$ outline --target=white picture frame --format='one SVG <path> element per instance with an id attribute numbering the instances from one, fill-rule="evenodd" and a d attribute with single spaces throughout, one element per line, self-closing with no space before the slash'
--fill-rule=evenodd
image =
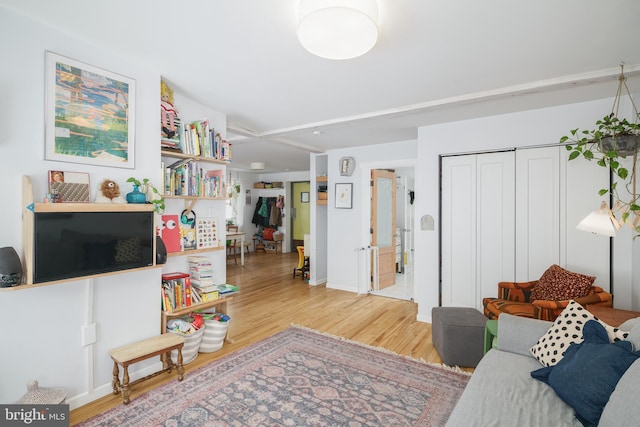
<path id="1" fill-rule="evenodd" d="M 119 167 L 133 169 L 135 165 L 135 80 L 121 75 L 50 52 L 45 51 L 45 160 L 49 160 L 112 167 Z"/>
<path id="2" fill-rule="evenodd" d="M 335 208 L 342 209 L 352 209 L 352 193 L 353 183 L 335 183 Z"/>

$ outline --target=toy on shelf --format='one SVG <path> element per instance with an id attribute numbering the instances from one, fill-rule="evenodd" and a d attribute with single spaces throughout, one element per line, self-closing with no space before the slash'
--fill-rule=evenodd
<path id="1" fill-rule="evenodd" d="M 98 190 L 95 200 L 95 203 L 126 203 L 126 200 L 121 196 L 119 186 L 115 181 L 108 179 L 104 179 L 100 184 Z"/>

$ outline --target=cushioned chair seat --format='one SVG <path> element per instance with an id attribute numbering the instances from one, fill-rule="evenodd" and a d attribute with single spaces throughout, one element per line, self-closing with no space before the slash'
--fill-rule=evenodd
<path id="1" fill-rule="evenodd" d="M 556 301 L 537 300 L 530 303 L 531 290 L 539 281 L 532 281 L 528 282 L 498 282 L 498 298 L 483 298 L 484 315 L 491 319 L 496 319 L 501 313 L 507 313 L 518 316 L 550 321 L 554 321 L 568 304 L 570 300 Z M 573 299 L 584 307 L 588 304 L 605 306 L 609 307 L 612 306 L 612 296 L 607 292 L 598 286 L 592 286 L 587 296 L 577 298 Z"/>

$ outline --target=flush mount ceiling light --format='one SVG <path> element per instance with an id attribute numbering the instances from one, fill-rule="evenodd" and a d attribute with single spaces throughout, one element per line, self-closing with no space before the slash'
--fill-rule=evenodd
<path id="1" fill-rule="evenodd" d="M 250 169 L 253 170 L 264 170 L 265 168 L 265 163 L 263 162 L 251 162 L 250 165 Z"/>
<path id="2" fill-rule="evenodd" d="M 371 50 L 378 40 L 378 6 L 376 0 L 299 0 L 297 36 L 300 42 L 308 51 L 318 56 L 329 59 L 351 59 L 362 55 Z"/>

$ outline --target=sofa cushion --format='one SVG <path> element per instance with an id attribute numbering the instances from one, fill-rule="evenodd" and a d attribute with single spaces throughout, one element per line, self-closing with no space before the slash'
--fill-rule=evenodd
<path id="1" fill-rule="evenodd" d="M 640 350 L 640 317 L 632 319 L 626 321 L 620 325 L 620 329 L 628 333 L 626 340 L 630 342 L 633 346 L 634 351 Z"/>
<path id="2" fill-rule="evenodd" d="M 599 320 L 592 314 L 579 304 L 572 300 L 557 318 L 549 329 L 530 350 L 531 354 L 544 366 L 552 366 L 558 363 L 563 357 L 570 344 L 575 343 L 583 342 L 582 329 L 585 323 L 590 320 L 597 320 L 606 330 L 611 342 L 625 339 L 628 334 L 617 328 L 612 327 Z"/>
<path id="3" fill-rule="evenodd" d="M 610 344 L 608 333 L 602 324 L 596 320 L 590 320 L 585 323 L 583 330 L 584 341 L 579 344 L 571 344 L 567 350 L 563 359 L 554 366 L 545 367 L 531 372 L 532 377 L 548 384 L 553 388 L 560 398 L 574 408 L 577 418 L 586 426 L 597 426 L 603 410 L 622 375 L 640 356 L 640 352 L 633 354 L 631 344 L 626 341 L 618 341 Z"/>
<path id="4" fill-rule="evenodd" d="M 640 419 L 640 406 L 638 403 L 638 383 L 640 383 L 640 358 L 628 368 L 616 386 L 607 403 L 600 419 L 599 427 L 609 427 L 632 426 L 637 424 Z"/>
<path id="5" fill-rule="evenodd" d="M 531 291 L 530 300 L 533 301 L 538 300 L 561 301 L 587 296 L 596 278 L 592 276 L 572 272 L 554 264 L 546 270 Z"/>
<path id="6" fill-rule="evenodd" d="M 535 427 L 546 426 L 581 427 L 580 422 L 575 418 L 573 409 L 558 397 L 551 387 L 544 383 L 531 378 L 530 372 L 541 366 L 533 357 L 519 355 L 506 351 L 490 349 L 475 370 L 447 422 L 446 427 L 514 427 Z M 531 319 L 520 319 L 526 321 Z"/>

